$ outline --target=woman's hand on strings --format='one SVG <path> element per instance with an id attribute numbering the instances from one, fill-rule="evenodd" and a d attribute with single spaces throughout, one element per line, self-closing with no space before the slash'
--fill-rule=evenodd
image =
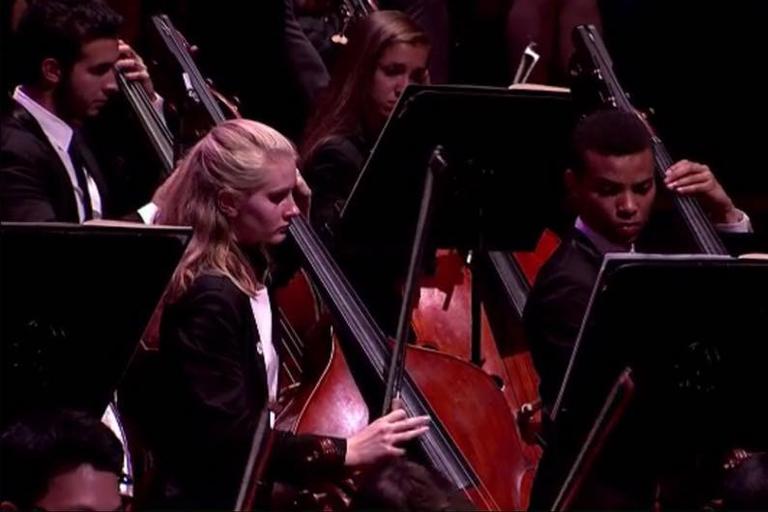
<path id="1" fill-rule="evenodd" d="M 406 411 L 399 407 L 388 414 L 374 421 L 358 433 L 348 439 L 345 466 L 355 466 L 373 464 L 387 458 L 405 455 L 405 449 L 400 445 L 423 434 L 428 430 L 429 416 L 420 416 L 408 418 Z"/>

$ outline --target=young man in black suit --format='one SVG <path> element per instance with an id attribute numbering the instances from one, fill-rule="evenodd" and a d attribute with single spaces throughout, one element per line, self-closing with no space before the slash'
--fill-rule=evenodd
<path id="1" fill-rule="evenodd" d="M 31 3 L 22 16 L 16 34 L 15 56 L 20 84 L 14 91 L 11 112 L 3 118 L 0 139 L 0 220 L 30 222 L 82 222 L 111 215 L 109 194 L 105 179 L 93 155 L 81 138 L 80 129 L 86 119 L 95 116 L 117 89 L 115 70 L 121 70 L 129 80 L 139 80 L 152 100 L 159 103 L 145 65 L 130 47 L 118 39 L 118 30 L 122 20 L 115 12 L 100 0 L 52 0 Z M 129 220 L 147 220 L 151 213 L 140 211 L 129 216 Z"/>
<path id="2" fill-rule="evenodd" d="M 566 186 L 578 215 L 574 228 L 542 268 L 530 293 L 524 313 L 524 323 L 534 362 L 540 378 L 540 393 L 545 410 L 552 406 L 561 385 L 604 255 L 609 252 L 633 252 L 637 241 L 648 222 L 656 195 L 655 164 L 647 129 L 635 115 L 615 110 L 595 112 L 580 122 L 573 133 L 571 164 L 565 175 Z M 738 209 L 707 166 L 685 160 L 673 164 L 667 171 L 664 186 L 674 192 L 697 197 L 717 229 L 729 232 L 746 232 L 751 229 L 748 217 Z M 552 455 L 545 452 L 534 487 L 532 502 L 534 506 L 551 506 L 556 483 L 550 471 L 554 464 Z M 597 492 L 599 501 L 587 502 L 584 506 L 643 506 L 651 504 L 626 500 L 625 488 L 614 493 L 606 484 Z"/>
<path id="3" fill-rule="evenodd" d="M 571 164 L 565 175 L 566 186 L 578 216 L 574 227 L 540 272 L 528 299 L 524 318 L 536 366 L 541 378 L 541 392 L 544 403 L 550 406 L 558 389 L 605 252 L 633 252 L 637 241 L 649 220 L 656 195 L 653 154 L 646 128 L 636 116 L 619 111 L 600 111 L 584 119 L 576 128 L 573 136 Z M 721 231 L 744 232 L 751 230 L 748 217 L 738 209 L 707 166 L 682 159 L 668 169 L 664 186 L 678 193 L 697 197 L 717 229 Z"/>

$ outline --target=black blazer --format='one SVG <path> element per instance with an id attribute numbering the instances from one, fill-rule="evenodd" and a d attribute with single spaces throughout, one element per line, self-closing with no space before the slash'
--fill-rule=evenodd
<path id="1" fill-rule="evenodd" d="M 312 205 L 310 217 L 312 223 L 320 233 L 325 235 L 334 231 L 340 212 L 361 172 L 370 151 L 371 146 L 362 135 L 343 136 L 338 135 L 330 138 L 316 148 L 304 164 L 303 173 L 312 191 Z"/>
<path id="2" fill-rule="evenodd" d="M 347 136 L 335 136 L 322 143 L 305 162 L 304 175 L 313 193 L 310 219 L 315 229 L 319 232 L 353 286 L 383 330 L 391 336 L 395 336 L 402 294 L 398 286 L 405 273 L 400 270 L 407 268 L 407 253 L 380 244 L 375 246 L 366 241 L 357 241 L 343 232 L 339 225 L 339 214 L 360 174 L 371 149 L 371 145 L 361 133 Z"/>
<path id="3" fill-rule="evenodd" d="M 528 297 L 523 318 L 527 337 L 535 366 L 540 377 L 540 396 L 546 409 L 551 409 L 560 387 L 601 265 L 603 256 L 585 235 L 576 229 L 572 229 L 549 260 L 541 269 Z M 530 505 L 532 509 L 550 509 L 569 466 L 574 445 L 572 440 L 566 441 L 567 433 L 553 433 L 545 415 L 544 429 L 548 439 L 548 445 L 541 458 L 531 492 Z M 588 497 L 592 491 L 592 486 L 597 485 L 601 496 L 599 501 L 587 501 L 586 506 L 594 506 L 599 503 L 629 506 L 635 502 L 623 502 L 627 486 L 616 486 L 600 471 L 597 484 L 590 480 L 584 485 Z"/>
<path id="4" fill-rule="evenodd" d="M 12 110 L 1 122 L 0 141 L 0 220 L 26 222 L 79 222 L 73 186 L 62 162 L 40 126 L 31 114 L 19 104 L 15 104 Z M 84 148 L 83 155 L 86 165 L 98 188 L 101 198 L 104 218 L 110 214 L 107 185 L 96 160 L 88 149 Z"/>
<path id="5" fill-rule="evenodd" d="M 226 276 L 204 275 L 197 278 L 179 300 L 165 308 L 160 326 L 160 355 L 166 405 L 162 433 L 157 447 L 159 467 L 165 475 L 167 506 L 231 508 L 234 504 L 259 414 L 268 397 L 265 364 L 257 349 L 259 336 L 248 296 Z M 269 464 L 269 479 L 298 483 L 309 474 L 327 474 L 342 467 L 346 451 L 346 441 L 339 439 L 279 432 Z M 274 320 L 273 340 L 277 343 L 279 322 Z"/>
<path id="6" fill-rule="evenodd" d="M 603 256 L 585 235 L 574 228 L 541 269 L 527 299 L 523 320 L 535 366 L 540 378 L 540 395 L 545 406 L 550 407 L 554 402 L 571 355 L 602 261 Z"/>

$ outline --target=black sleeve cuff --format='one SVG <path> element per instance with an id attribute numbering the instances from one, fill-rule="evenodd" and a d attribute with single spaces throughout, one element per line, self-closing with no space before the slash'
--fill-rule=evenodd
<path id="1" fill-rule="evenodd" d="M 320 436 L 308 434 L 297 435 L 283 431 L 277 431 L 275 443 L 269 467 L 269 473 L 272 480 L 298 484 L 318 475 L 327 475 L 340 474 L 344 466 L 347 443 L 345 439 L 326 436 Z"/>

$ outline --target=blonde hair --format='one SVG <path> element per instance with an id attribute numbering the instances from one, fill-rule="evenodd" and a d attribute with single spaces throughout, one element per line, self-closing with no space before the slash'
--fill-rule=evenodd
<path id="1" fill-rule="evenodd" d="M 191 149 L 175 171 L 157 191 L 153 200 L 160 207 L 155 222 L 160 224 L 192 226 L 193 237 L 172 279 L 166 294 L 166 302 L 177 299 L 201 273 L 212 273 L 226 276 L 246 294 L 253 296 L 260 285 L 247 257 L 237 243 L 229 218 L 222 210 L 220 203 L 221 194 L 226 193 L 243 200 L 265 185 L 268 165 L 281 158 L 297 159 L 296 149 L 288 139 L 267 125 L 244 119 L 236 119 L 223 122 L 215 127 Z"/>

